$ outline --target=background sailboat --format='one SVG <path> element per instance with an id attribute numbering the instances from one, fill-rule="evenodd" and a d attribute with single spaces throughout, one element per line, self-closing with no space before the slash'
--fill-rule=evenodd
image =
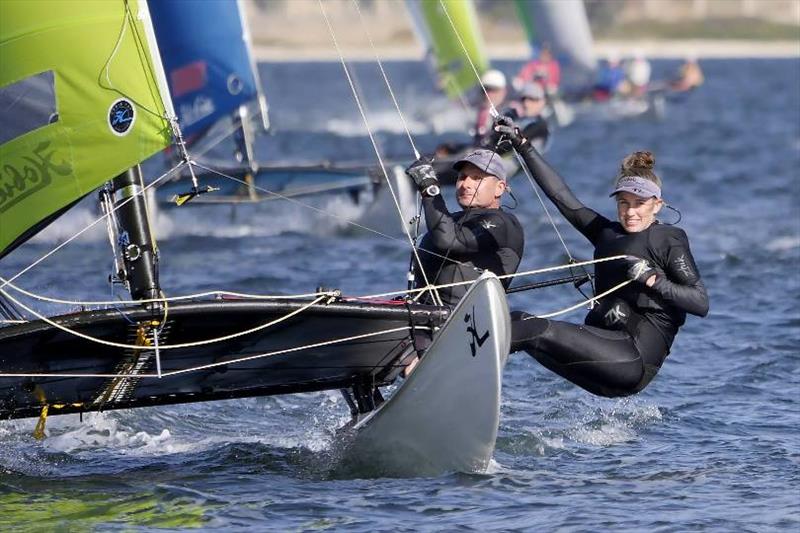
<path id="1" fill-rule="evenodd" d="M 424 59 L 438 88 L 451 102 L 433 102 L 416 116 L 427 121 L 434 132 L 466 131 L 474 118 L 473 106 L 477 96 L 478 79 L 476 73 L 480 76 L 489 69 L 490 63 L 485 42 L 480 27 L 473 0 L 445 0 L 441 1 L 405 0 L 414 33 L 424 50 Z"/>
<path id="2" fill-rule="evenodd" d="M 389 201 L 380 171 L 374 164 L 341 164 L 334 161 L 314 161 L 314 155 L 299 163 L 273 162 L 277 158 L 275 143 L 268 137 L 256 135 L 267 130 L 269 123 L 266 103 L 245 20 L 245 11 L 241 1 L 213 0 L 187 0 L 179 2 L 156 0 L 150 3 L 155 31 L 174 107 L 197 162 L 207 169 L 194 169 L 200 182 L 216 192 L 193 197 L 188 206 L 208 205 L 257 204 L 290 198 L 314 202 L 341 217 L 367 220 L 378 210 L 386 213 Z M 188 172 L 182 172 L 182 179 L 175 179 L 159 188 L 156 197 L 162 207 L 169 207 L 189 189 Z M 409 218 L 413 209 L 413 194 L 402 172 L 393 172 L 394 186 L 402 191 L 401 200 Z M 356 209 L 341 209 L 331 196 L 342 198 Z M 258 216 L 259 210 L 250 210 L 238 218 L 244 219 Z"/>

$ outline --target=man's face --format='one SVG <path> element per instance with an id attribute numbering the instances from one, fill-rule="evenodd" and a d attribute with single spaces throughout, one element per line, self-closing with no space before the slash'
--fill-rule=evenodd
<path id="1" fill-rule="evenodd" d="M 500 208 L 500 199 L 506 188 L 506 183 L 493 175 L 487 173 L 473 164 L 467 162 L 461 169 L 456 185 L 457 201 L 462 208 Z"/>
<path id="2" fill-rule="evenodd" d="M 536 117 L 540 115 L 544 109 L 546 103 L 543 98 L 538 98 L 536 99 L 528 97 L 524 97 L 522 101 L 525 112 L 525 116 L 530 117 Z"/>

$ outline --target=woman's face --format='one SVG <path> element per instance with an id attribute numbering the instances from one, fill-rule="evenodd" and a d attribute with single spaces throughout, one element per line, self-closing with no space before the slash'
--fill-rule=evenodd
<path id="1" fill-rule="evenodd" d="M 655 220 L 655 216 L 660 210 L 663 205 L 663 200 L 653 197 L 647 198 L 643 198 L 628 192 L 620 192 L 615 195 L 617 205 L 618 219 L 620 223 L 627 232 L 631 233 L 640 232 L 648 228 Z"/>

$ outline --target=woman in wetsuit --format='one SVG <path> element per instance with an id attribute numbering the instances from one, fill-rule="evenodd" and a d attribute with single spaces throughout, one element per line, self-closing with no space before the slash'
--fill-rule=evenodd
<path id="1" fill-rule="evenodd" d="M 658 371 L 688 313 L 703 317 L 708 313 L 708 297 L 690 250 L 687 236 L 682 229 L 659 223 L 655 217 L 664 204 L 661 198 L 661 181 L 653 171 L 655 161 L 651 152 L 634 152 L 623 161 L 612 196 L 616 199 L 618 221 L 609 220 L 581 203 L 562 179 L 530 144 L 508 118 L 500 117 L 494 129 L 508 136 L 538 184 L 567 220 L 595 246 L 595 259 L 625 254 L 630 259 L 598 263 L 595 267 L 596 292 L 600 294 L 627 280 L 633 281 L 603 299 L 588 314 L 583 325 L 537 318 L 522 312 L 512 313 L 512 351 L 525 350 L 547 368 L 594 394 L 609 397 L 626 396 L 640 391 L 646 387 Z"/>

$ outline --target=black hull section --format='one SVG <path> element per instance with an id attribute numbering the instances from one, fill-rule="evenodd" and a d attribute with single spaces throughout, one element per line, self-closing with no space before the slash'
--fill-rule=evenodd
<path id="1" fill-rule="evenodd" d="M 20 377 L 0 376 L 0 418 L 37 417 L 46 404 L 50 415 L 264 395 L 283 394 L 390 383 L 399 371 L 398 360 L 411 344 L 411 328 L 429 328 L 443 324 L 448 311 L 430 306 L 341 302 L 314 306 L 269 328 L 224 341 L 195 347 L 159 350 L 162 377 Z M 70 334 L 41 321 L 0 329 L 0 374 L 156 374 L 156 353 L 153 347 L 124 348 L 102 345 Z M 308 301 L 224 300 L 184 303 L 169 306 L 166 323 L 158 339 L 160 345 L 172 345 L 227 336 L 267 323 L 302 308 Z M 165 314 L 138 307 L 123 309 L 125 316 L 116 310 L 87 311 L 52 318 L 56 322 L 84 334 L 113 342 L 134 345 L 143 344 L 148 337 L 152 343 L 151 321 L 162 321 Z M 173 372 L 208 365 L 217 365 L 210 368 L 168 375 Z M 385 332 L 350 341 L 342 339 L 378 332 Z M 332 344 L 309 346 L 340 340 Z M 388 334 L 384 331 L 405 328 Z M 250 360 L 233 362 L 248 356 Z"/>

